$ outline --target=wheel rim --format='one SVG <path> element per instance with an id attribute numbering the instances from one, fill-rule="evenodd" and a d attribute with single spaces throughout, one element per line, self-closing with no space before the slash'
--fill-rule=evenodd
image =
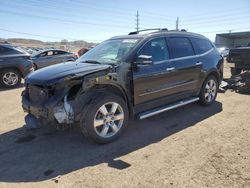
<path id="1" fill-rule="evenodd" d="M 124 112 L 122 108 L 118 103 L 114 102 L 108 102 L 100 107 L 97 111 L 94 118 L 94 127 L 95 131 L 100 137 L 104 138 L 108 138 L 114 136 L 121 128 L 123 124 L 124 118 Z"/>
<path id="2" fill-rule="evenodd" d="M 16 73 L 12 72 L 8 72 L 3 75 L 3 80 L 4 84 L 9 85 L 7 86 L 12 86 L 17 84 L 18 82 L 18 75 Z"/>
<path id="3" fill-rule="evenodd" d="M 205 90 L 205 100 L 208 102 L 210 102 L 214 100 L 217 90 L 216 83 L 214 80 L 209 80 L 206 85 Z"/>

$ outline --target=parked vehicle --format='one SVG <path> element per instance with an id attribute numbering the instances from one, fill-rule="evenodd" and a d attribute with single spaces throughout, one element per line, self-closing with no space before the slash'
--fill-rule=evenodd
<path id="1" fill-rule="evenodd" d="M 33 66 L 35 70 L 52 65 L 64 62 L 70 61 L 74 61 L 76 60 L 76 56 L 72 53 L 66 51 L 54 49 L 49 49 L 51 50 L 46 50 L 33 55 L 32 58 L 33 62 Z"/>
<path id="2" fill-rule="evenodd" d="M 22 49 L 16 46 L 10 45 L 12 44 L 8 44 L 2 43 L 4 44 L 0 44 L 0 84 L 2 87 L 11 88 L 17 87 L 21 82 L 22 78 L 23 78 L 31 72 L 33 71 L 32 64 L 32 62 L 28 53 Z"/>
<path id="3" fill-rule="evenodd" d="M 241 47 L 239 48 L 230 49 L 229 54 L 227 60 L 229 64 L 231 67 L 231 74 L 234 76 L 239 74 L 244 70 L 250 71 L 250 47 Z"/>
<path id="4" fill-rule="evenodd" d="M 84 135 L 99 143 L 107 143 L 112 141 L 119 137 L 128 124 L 129 118 L 136 117 L 143 119 L 171 109 L 179 107 L 193 102 L 198 101 L 203 105 L 209 105 L 213 103 L 216 98 L 219 84 L 223 76 L 223 59 L 215 47 L 208 39 L 201 35 L 197 34 L 179 31 L 172 32 L 160 29 L 155 32 L 147 34 L 141 34 L 138 32 L 133 32 L 128 35 L 115 37 L 103 42 L 82 56 L 74 63 L 65 63 L 52 66 L 35 72 L 28 76 L 26 80 L 26 88 L 23 93 L 22 104 L 24 110 L 29 113 L 25 118 L 27 126 L 31 122 L 38 124 L 48 123 L 68 125 L 79 125 Z"/>
<path id="5" fill-rule="evenodd" d="M 83 55 L 84 54 L 89 51 L 89 48 L 81 48 L 77 53 L 78 58 L 79 57 Z"/>
<path id="6" fill-rule="evenodd" d="M 229 48 L 221 47 L 223 48 L 218 48 L 218 50 L 221 54 L 223 57 L 227 57 L 229 53 Z"/>

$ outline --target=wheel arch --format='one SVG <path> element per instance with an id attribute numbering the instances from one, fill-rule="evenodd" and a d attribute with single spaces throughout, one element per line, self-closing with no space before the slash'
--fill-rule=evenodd
<path id="1" fill-rule="evenodd" d="M 220 75 L 217 69 L 213 69 L 208 72 L 207 73 L 204 77 L 204 78 L 201 83 L 200 86 L 199 92 L 196 94 L 200 94 L 201 91 L 204 84 L 204 83 L 208 77 L 212 75 L 213 76 L 215 76 L 218 82 L 219 85 L 221 80 Z"/>
<path id="2" fill-rule="evenodd" d="M 11 66 L 9 67 L 4 67 L 0 69 L 0 72 L 2 72 L 6 70 L 12 70 L 10 69 L 17 71 L 23 79 L 23 77 L 24 77 L 22 73 L 19 69 L 18 67 Z"/>

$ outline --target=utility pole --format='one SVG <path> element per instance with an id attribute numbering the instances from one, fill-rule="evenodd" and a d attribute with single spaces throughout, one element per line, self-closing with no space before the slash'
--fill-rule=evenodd
<path id="1" fill-rule="evenodd" d="M 139 29 L 139 11 L 137 9 L 136 20 L 136 28 L 135 28 L 138 33 Z"/>
<path id="2" fill-rule="evenodd" d="M 179 28 L 179 17 L 177 17 L 176 24 L 176 29 L 178 32 Z"/>

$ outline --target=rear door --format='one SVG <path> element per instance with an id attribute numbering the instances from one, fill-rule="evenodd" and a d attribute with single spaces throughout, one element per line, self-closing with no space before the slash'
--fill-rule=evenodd
<path id="1" fill-rule="evenodd" d="M 60 63 L 65 62 L 69 60 L 69 58 L 67 54 L 69 54 L 67 52 L 58 50 L 55 50 L 54 53 L 54 59 L 55 63 Z"/>
<path id="2" fill-rule="evenodd" d="M 53 51 L 48 51 L 44 52 L 38 55 L 37 59 L 34 60 L 36 64 L 38 67 L 38 68 L 42 68 L 53 64 L 53 58 L 52 60 L 53 55 Z"/>
<path id="3" fill-rule="evenodd" d="M 171 55 L 171 59 L 172 67 L 174 68 L 175 76 L 175 82 L 176 92 L 179 93 L 183 93 L 183 97 L 189 97 L 195 95 L 199 89 L 199 82 L 201 75 L 202 67 L 202 63 L 197 55 L 195 55 L 195 52 L 191 42 L 189 38 L 185 37 L 169 37 L 167 40 L 170 47 Z"/>

